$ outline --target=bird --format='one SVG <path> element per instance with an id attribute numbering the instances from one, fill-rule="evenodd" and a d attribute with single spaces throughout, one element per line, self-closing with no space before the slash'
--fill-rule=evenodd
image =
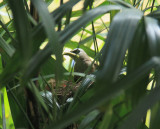
<path id="1" fill-rule="evenodd" d="M 77 49 L 74 49 L 69 52 L 66 52 L 62 55 L 66 55 L 69 56 L 75 61 L 74 72 L 85 73 L 86 73 L 87 70 L 87 74 L 91 74 L 91 73 L 95 72 L 96 69 L 98 65 L 95 63 L 93 63 L 93 62 L 84 50 L 80 48 L 75 48 Z M 74 81 L 76 82 L 80 82 L 78 81 L 82 80 L 82 78 L 78 76 L 74 76 Z"/>

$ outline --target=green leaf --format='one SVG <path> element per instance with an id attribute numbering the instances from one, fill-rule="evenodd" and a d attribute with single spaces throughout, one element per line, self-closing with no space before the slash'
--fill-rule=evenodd
<path id="1" fill-rule="evenodd" d="M 55 21 L 54 21 L 57 25 L 61 19 L 68 11 L 69 10 L 76 4 L 81 0 L 71 0 L 62 5 L 61 6 L 51 13 L 51 14 Z M 34 52 L 36 52 L 39 48 L 39 47 L 44 40 L 45 40 L 46 36 L 45 32 L 44 31 L 44 27 L 42 23 L 40 23 L 33 29 L 32 34 L 34 46 Z"/>
<path id="2" fill-rule="evenodd" d="M 151 112 L 150 121 L 151 119 L 150 124 L 150 129 L 156 129 L 160 128 L 159 121 L 158 122 L 160 115 L 160 108 L 159 101 L 158 103 L 154 105 L 151 109 Z"/>
<path id="3" fill-rule="evenodd" d="M 132 112 L 124 122 L 118 129 L 135 129 L 137 126 L 141 121 L 141 120 L 144 116 L 149 108 L 153 106 L 156 102 L 160 100 L 160 88 L 158 87 L 156 87 L 156 88 L 143 98 Z"/>
<path id="4" fill-rule="evenodd" d="M 127 70 L 127 74 L 128 74 L 134 71 L 143 64 L 149 59 L 149 55 L 147 43 L 146 36 L 143 34 L 144 30 L 144 25 L 143 22 L 141 26 L 141 23 L 137 30 L 133 42 L 130 47 L 128 51 L 128 59 Z M 149 82 L 149 72 L 148 75 L 141 80 L 137 81 L 137 83 L 130 89 L 126 91 L 126 98 L 130 100 L 131 98 L 132 102 L 132 106 L 135 106 L 138 102 L 141 97 L 146 93 L 146 89 Z M 136 90 L 137 88 L 138 90 L 138 91 Z M 135 52 L 136 50 L 136 54 Z"/>
<path id="5" fill-rule="evenodd" d="M 160 33 L 160 29 L 158 20 L 148 17 L 144 17 L 145 26 L 145 30 L 147 35 L 149 48 L 150 50 L 150 55 L 153 56 L 159 56 L 160 54 L 159 47 L 160 49 L 160 42 L 159 44 L 160 40 L 160 36 L 159 38 Z"/>
<path id="6" fill-rule="evenodd" d="M 95 110 L 91 112 L 84 118 L 86 119 L 82 119 L 84 120 L 80 123 L 79 128 L 80 129 L 85 129 L 95 118 L 96 120 L 96 118 L 100 112 L 97 110 Z"/>
<path id="7" fill-rule="evenodd" d="M 101 67 L 103 67 L 101 71 L 100 69 L 100 74 L 98 78 L 100 80 L 108 82 L 114 82 L 117 78 L 119 75 L 126 52 L 132 42 L 132 39 L 133 41 L 136 30 L 137 26 L 138 28 L 138 23 L 142 16 L 142 12 L 139 11 L 134 9 L 132 11 L 131 9 L 129 10 L 127 9 L 117 14 L 114 18 L 111 25 L 110 30 L 107 37 L 108 37 L 103 49 L 102 58 L 102 62 Z"/>
<path id="8" fill-rule="evenodd" d="M 146 29 L 145 29 L 148 41 L 149 48 L 150 52 L 150 56 L 159 56 L 160 54 L 160 48 L 159 50 L 160 46 L 160 31 L 159 22 L 155 19 L 147 17 L 144 18 L 145 26 Z M 159 69 L 157 69 L 155 73 L 156 83 L 158 84 L 160 83 L 159 74 Z"/>
<path id="9" fill-rule="evenodd" d="M 54 31 L 55 26 L 52 18 L 47 9 L 47 7 L 45 3 L 41 0 L 42 1 L 34 0 L 33 1 L 34 6 L 37 8 L 39 14 L 42 19 L 43 24 L 48 38 L 49 40 L 49 44 L 48 42 L 47 47 L 44 48 L 44 50 L 39 50 L 33 58 L 32 56 L 32 58 L 28 64 L 28 65 L 25 71 L 26 71 L 24 75 L 24 83 L 31 75 L 32 77 L 33 72 L 38 69 L 38 68 L 42 63 L 45 60 L 52 54 L 52 50 L 56 56 L 56 65 L 58 66 L 56 70 L 57 78 L 59 78 L 60 79 L 62 75 L 62 46 L 60 46 L 58 42 L 59 42 L 58 33 Z M 46 51 L 46 48 L 48 50 Z M 32 68 L 32 69 L 29 68 L 33 67 Z M 34 63 L 35 62 L 37 63 Z"/>
<path id="10" fill-rule="evenodd" d="M 7 81 L 8 81 L 14 77 L 16 73 L 20 71 L 22 67 L 22 63 L 20 53 L 16 52 L 8 62 L 8 63 L 4 69 L 0 76 L 0 80 L 1 84 L 0 82 L 0 87 L 3 87 L 3 84 L 7 83 Z"/>
<path id="11" fill-rule="evenodd" d="M 111 2 L 122 6 L 128 8 L 133 8 L 131 9 L 135 8 L 131 5 L 121 0 L 108 0 Z"/>
<path id="12" fill-rule="evenodd" d="M 0 21 L 0 24 L 7 34 L 14 42 L 16 42 L 14 38 L 13 38 L 11 34 L 7 28 L 7 26 L 2 23 L 4 22 Z M 9 26 L 11 21 L 8 23 Z"/>
<path id="13" fill-rule="evenodd" d="M 100 129 L 107 129 L 109 125 L 113 114 L 112 107 L 111 105 L 107 105 L 107 108 L 104 115 L 103 120 L 100 126 Z"/>
<path id="14" fill-rule="evenodd" d="M 5 86 L 4 88 L 2 88 L 0 92 L 1 92 L 1 98 L 0 96 L 1 100 L 1 109 L 0 109 L 2 112 L 2 114 L 0 115 L 2 119 L 1 118 L 2 121 L 0 123 L 3 123 L 3 128 L 5 129 L 5 128 L 9 129 L 7 128 L 14 129 L 15 129 L 13 121 L 11 112 L 10 107 L 8 100 L 8 97 Z"/>
<path id="15" fill-rule="evenodd" d="M 29 58 L 31 54 L 32 50 L 32 45 L 31 41 L 30 28 L 29 23 L 28 21 L 26 12 L 24 6 L 23 1 L 19 0 L 18 0 L 15 2 L 14 2 L 11 0 L 8 1 L 13 14 L 15 27 L 16 29 L 18 41 L 18 46 L 19 50 L 22 55 L 21 56 L 24 61 L 24 63 L 23 61 L 24 65 Z"/>
<path id="16" fill-rule="evenodd" d="M 2 51 L 1 53 L 4 53 L 2 52 L 5 51 L 3 52 L 8 53 L 6 54 L 10 57 L 12 57 L 15 51 L 16 50 L 7 43 L 6 42 L 0 35 L 0 47 L 4 50 Z"/>

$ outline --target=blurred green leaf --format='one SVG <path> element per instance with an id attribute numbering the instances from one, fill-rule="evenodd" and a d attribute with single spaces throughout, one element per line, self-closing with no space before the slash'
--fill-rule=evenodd
<path id="1" fill-rule="evenodd" d="M 43 52 L 46 50 L 39 50 L 39 52 L 32 58 L 28 64 L 27 69 L 24 75 L 24 77 L 26 80 L 32 75 L 36 68 L 40 66 L 44 60 L 44 58 L 47 58 L 52 54 L 51 51 L 54 51 L 54 53 L 56 56 L 56 65 L 59 66 L 56 70 L 57 76 L 59 78 L 61 78 L 62 74 L 62 57 L 61 52 L 62 54 L 62 49 L 58 42 L 59 42 L 58 33 L 55 32 L 54 27 L 55 26 L 53 22 L 52 18 L 47 9 L 47 7 L 43 1 L 41 1 L 33 0 L 33 3 L 37 9 L 44 25 L 45 30 L 47 35 L 49 39 L 48 48 L 49 46 L 49 53 Z M 28 68 L 32 68 L 31 67 L 33 68 L 28 71 Z M 44 49 L 46 49 L 45 47 Z M 48 49 L 47 50 L 48 52 Z M 38 63 L 35 63 L 36 62 Z"/>
<path id="2" fill-rule="evenodd" d="M 80 129 L 85 129 L 95 118 L 96 120 L 96 118 L 99 113 L 100 112 L 96 110 L 94 111 L 93 111 L 86 116 L 84 120 L 80 123 L 79 128 Z"/>
<path id="3" fill-rule="evenodd" d="M 150 124 L 150 129 L 158 129 L 160 127 L 159 123 L 158 119 L 159 121 L 160 112 L 159 108 L 160 110 L 159 106 L 160 108 L 159 103 L 159 102 L 155 104 L 151 109 L 152 109 L 151 112 L 152 113 L 150 117 L 150 121 L 151 119 Z"/>
<path id="4" fill-rule="evenodd" d="M 18 0 L 15 2 L 14 2 L 10 0 L 9 1 L 8 0 L 9 4 L 9 5 L 12 11 L 14 19 L 14 22 L 16 30 L 18 40 L 18 44 L 19 50 L 22 55 L 21 56 L 24 62 L 22 63 L 26 63 L 26 62 L 29 58 L 31 54 L 32 50 L 31 36 L 30 33 L 30 26 L 28 21 L 26 12 L 24 6 L 23 1 L 19 0 Z"/>
<path id="5" fill-rule="evenodd" d="M 139 26 L 137 32 L 136 30 L 135 39 L 134 38 L 133 42 L 128 51 L 128 61 L 127 74 L 131 73 L 132 72 L 146 62 L 149 58 L 149 56 L 147 42 L 145 35 L 143 35 L 144 29 L 143 22 L 142 25 Z M 135 106 L 138 102 L 141 97 L 146 93 L 146 89 L 149 81 L 149 72 L 148 75 L 141 80 L 137 81 L 137 82 L 134 86 L 134 87 L 126 91 L 126 98 L 132 100 L 132 106 Z M 138 90 L 138 91 L 136 90 L 137 88 Z M 136 50 L 136 54 L 135 52 Z"/>
<path id="6" fill-rule="evenodd" d="M 141 120 L 144 116 L 149 108 L 153 106 L 158 100 L 159 102 L 160 95 L 159 97 L 160 93 L 160 88 L 158 87 L 156 88 L 147 95 L 141 100 L 140 101 L 139 103 L 133 111 L 128 117 L 127 120 L 117 129 L 132 129 L 136 128 L 136 127 Z"/>
<path id="7" fill-rule="evenodd" d="M 131 5 L 121 0 L 108 0 L 111 2 L 122 6 L 128 8 L 133 8 L 131 9 L 135 8 Z"/>
<path id="8" fill-rule="evenodd" d="M 1 36 L 0 38 L 0 45 L 3 50 L 1 50 L 1 53 L 5 52 L 9 57 L 12 57 L 15 51 L 16 50 L 7 43 L 6 42 Z"/>
<path id="9" fill-rule="evenodd" d="M 105 43 L 102 57 L 102 61 L 103 63 L 101 64 L 103 68 L 102 69 L 98 78 L 106 82 L 114 82 L 117 78 L 121 69 L 123 60 L 127 50 L 130 46 L 131 43 L 134 38 L 135 33 L 138 26 L 138 23 L 142 16 L 143 16 L 141 12 L 137 10 L 133 9 L 132 11 L 131 9 L 129 10 L 127 9 L 122 12 L 118 13 L 115 17 L 112 22 L 106 43 Z"/>
<path id="10" fill-rule="evenodd" d="M 1 109 L 1 116 L 0 114 L 1 118 L 2 121 L 0 123 L 2 123 L 3 127 L 3 128 L 10 129 L 15 129 L 15 127 L 13 121 L 11 112 L 10 107 L 8 100 L 8 96 L 6 90 L 6 88 L 2 88 L 1 91 L 1 106 L 0 111 Z"/>

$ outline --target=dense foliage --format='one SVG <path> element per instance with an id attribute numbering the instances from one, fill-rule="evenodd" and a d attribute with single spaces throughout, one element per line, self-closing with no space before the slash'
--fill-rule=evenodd
<path id="1" fill-rule="evenodd" d="M 159 6 L 160 2 L 157 0 L 95 0 L 72 0 L 65 2 L 62 0 L 57 1 L 49 0 L 9 0 L 0 2 L 1 9 L 5 9 L 5 13 L 9 19 L 6 20 L 5 15 L 1 17 L 0 26 L 0 58 L 1 62 L 0 66 L 1 108 L 0 119 L 1 123 L 0 126 L 4 128 L 12 128 L 51 129 L 75 128 L 82 129 L 148 129 L 160 129 L 158 121 L 160 118 L 160 80 L 159 76 L 160 64 L 160 11 Z M 78 73 L 74 73 L 72 68 L 73 64 L 72 60 L 62 56 L 65 50 L 77 48 L 82 48 L 93 60 L 99 64 L 96 72 L 88 76 Z M 64 90 L 67 90 L 62 87 L 63 82 L 72 82 L 64 85 L 67 87 L 76 87 L 77 85 L 73 80 L 73 74 L 86 77 L 82 82 L 78 83 L 78 88 L 74 91 L 74 95 L 68 96 L 67 94 L 59 96 L 57 92 L 60 86 Z M 48 83 L 53 77 L 55 81 L 55 87 Z M 37 17 L 32 13 L 31 9 L 35 9 Z M 52 90 L 47 90 L 49 86 Z M 82 8 L 77 6 L 82 5 Z"/>

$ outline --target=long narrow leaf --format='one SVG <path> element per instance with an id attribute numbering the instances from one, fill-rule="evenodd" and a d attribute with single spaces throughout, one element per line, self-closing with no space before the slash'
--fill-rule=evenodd
<path id="1" fill-rule="evenodd" d="M 18 0 L 15 2 L 14 2 L 11 0 L 8 1 L 13 14 L 14 20 L 15 25 L 18 39 L 18 44 L 19 42 L 18 47 L 20 48 L 19 50 L 21 53 L 22 59 L 27 61 L 29 58 L 31 54 L 32 48 L 31 38 L 30 31 L 29 21 L 28 21 L 26 12 L 25 11 L 24 5 L 22 0 Z M 25 63 L 24 61 L 23 63 Z"/>
<path id="2" fill-rule="evenodd" d="M 127 120 L 117 129 L 135 129 L 140 122 L 141 120 L 144 116 L 149 108 L 151 108 L 154 104 L 160 100 L 160 88 L 159 87 L 155 88 L 153 91 L 152 90 L 150 94 L 145 96 L 139 103 L 135 109 L 133 111 L 128 117 Z"/>
<path id="3" fill-rule="evenodd" d="M 2 49 L 3 49 L 5 53 L 8 53 L 6 54 L 10 57 L 12 57 L 15 51 L 15 49 L 8 44 L 6 42 L 1 36 L 0 38 L 0 45 Z"/>
<path id="4" fill-rule="evenodd" d="M 160 40 L 160 29 L 158 20 L 148 17 L 145 17 L 144 19 L 146 28 L 146 32 L 148 40 L 150 52 L 151 56 L 159 56 L 160 54 L 159 47 L 160 49 L 160 42 L 159 44 Z"/>
<path id="5" fill-rule="evenodd" d="M 134 37 L 136 29 L 138 25 L 139 21 L 143 15 L 141 11 L 135 10 L 136 9 L 130 10 L 127 9 L 122 12 L 117 14 L 114 18 L 109 31 L 108 36 L 106 43 L 104 47 L 102 58 L 102 67 L 103 67 L 99 76 L 99 79 L 107 82 L 111 82 L 116 80 L 119 74 L 126 51 L 129 47 Z"/>
<path id="6" fill-rule="evenodd" d="M 38 68 L 43 61 L 44 63 L 44 59 L 45 57 L 47 59 L 52 53 L 52 50 L 56 56 L 56 65 L 59 66 L 56 70 L 57 72 L 57 76 L 59 79 L 62 75 L 62 48 L 59 44 L 58 41 L 59 43 L 58 33 L 56 33 L 54 29 L 55 27 L 53 20 L 47 9 L 47 7 L 45 3 L 41 0 L 42 1 L 34 0 L 33 1 L 34 6 L 37 8 L 39 14 L 42 19 L 43 24 L 48 38 L 49 38 L 49 44 L 48 42 L 49 52 L 48 49 L 45 53 L 41 53 L 41 51 L 41 50 L 34 56 L 28 64 L 26 71 L 27 71 L 25 75 L 24 76 L 26 79 L 31 76 L 31 75 L 34 71 L 32 70 L 36 70 L 33 68 Z M 33 62 L 37 62 L 36 64 Z M 30 68 L 31 66 L 32 68 L 31 70 Z M 42 50 L 43 51 L 42 52 L 46 50 Z M 44 57 L 43 59 L 42 57 Z M 28 70 L 29 69 L 29 72 Z"/>

